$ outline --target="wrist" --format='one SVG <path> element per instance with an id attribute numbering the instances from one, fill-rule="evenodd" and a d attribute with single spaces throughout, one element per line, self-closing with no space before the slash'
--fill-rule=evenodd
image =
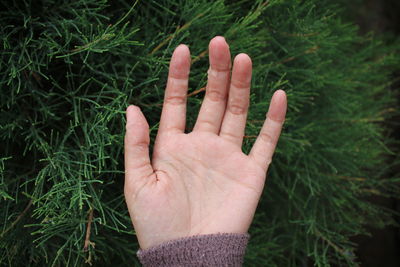
<path id="1" fill-rule="evenodd" d="M 137 254 L 140 260 L 144 266 L 182 266 L 241 266 L 249 238 L 249 234 L 225 233 L 217 233 L 219 234 L 200 235 L 182 238 L 165 242 L 161 244 L 144 250 L 140 249 Z"/>

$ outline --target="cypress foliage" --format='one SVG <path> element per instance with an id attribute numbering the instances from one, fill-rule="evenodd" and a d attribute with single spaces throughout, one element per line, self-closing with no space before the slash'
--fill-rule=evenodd
<path id="1" fill-rule="evenodd" d="M 139 264 L 135 256 L 138 246 L 123 197 L 123 155 L 124 113 L 128 103 L 140 106 L 150 125 L 150 134 L 153 142 L 157 131 L 169 61 L 173 49 L 180 43 L 188 44 L 192 54 L 192 68 L 189 86 L 187 132 L 193 127 L 203 97 L 208 65 L 207 44 L 214 35 L 225 35 L 233 55 L 244 51 L 253 58 L 253 76 L 250 108 L 243 151 L 249 151 L 262 125 L 271 95 L 277 89 L 284 89 L 288 95 L 289 108 L 286 124 L 268 175 L 267 185 L 250 232 L 252 236 L 245 259 L 246 266 L 320 266 L 335 265 L 356 266 L 355 245 L 348 238 L 358 234 L 366 234 L 365 225 L 384 227 L 391 222 L 389 212 L 364 200 L 369 195 L 390 195 L 397 190 L 395 180 L 383 178 L 387 165 L 384 160 L 391 152 L 386 143 L 383 121 L 392 114 L 394 98 L 388 89 L 392 68 L 400 62 L 396 52 L 400 45 L 389 47 L 373 35 L 358 36 L 356 27 L 340 20 L 340 9 L 324 0 L 290 1 L 206 1 L 170 0 L 133 2 L 129 1 L 84 0 L 76 1 L 47 0 L 31 1 L 0 2 L 0 34 L 2 42 L 0 69 L 0 261 L 2 265 L 23 266 L 39 266 L 124 265 Z"/>

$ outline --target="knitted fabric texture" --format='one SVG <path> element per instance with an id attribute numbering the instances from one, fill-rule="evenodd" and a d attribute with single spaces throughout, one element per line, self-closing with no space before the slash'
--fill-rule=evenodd
<path id="1" fill-rule="evenodd" d="M 249 234 L 220 233 L 220 234 L 201 235 L 183 238 L 166 242 L 145 250 L 139 250 L 137 254 L 140 261 L 145 267 L 176 266 L 242 266 L 244 255 L 249 238 Z"/>

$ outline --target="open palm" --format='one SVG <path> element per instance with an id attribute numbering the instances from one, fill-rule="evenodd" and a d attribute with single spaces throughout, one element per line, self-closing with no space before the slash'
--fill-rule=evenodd
<path id="1" fill-rule="evenodd" d="M 144 116 L 137 106 L 129 106 L 127 110 L 127 120 L 125 142 L 125 196 L 129 211 L 141 248 L 145 249 L 169 240 L 196 235 L 219 233 L 246 233 L 251 223 L 264 185 L 266 173 L 278 140 L 286 111 L 286 94 L 279 89 L 273 96 L 265 123 L 249 155 L 244 154 L 241 149 L 248 109 L 252 67 L 251 59 L 245 54 L 239 54 L 234 61 L 232 75 L 230 69 L 231 65 L 229 47 L 223 37 L 215 37 L 209 44 L 210 65 L 206 94 L 193 131 L 185 134 L 186 100 L 190 62 L 190 52 L 186 45 L 179 45 L 172 56 L 159 129 L 154 147 L 152 162 L 149 156 L 149 127 Z"/>

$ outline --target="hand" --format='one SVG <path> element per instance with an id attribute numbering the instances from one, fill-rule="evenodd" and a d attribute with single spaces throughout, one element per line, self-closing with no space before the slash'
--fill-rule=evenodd
<path id="1" fill-rule="evenodd" d="M 248 155 L 244 154 L 241 149 L 248 109 L 252 67 L 251 58 L 245 54 L 240 54 L 235 57 L 231 77 L 230 68 L 230 53 L 228 45 L 223 37 L 216 37 L 209 43 L 209 55 L 210 65 L 205 96 L 193 131 L 185 134 L 186 100 L 190 67 L 190 53 L 187 46 L 181 45 L 176 48 L 171 59 L 162 113 L 151 162 L 149 156 L 149 126 L 142 112 L 135 106 L 128 106 L 125 142 L 125 196 L 129 211 L 141 248 L 145 249 L 163 242 L 188 236 L 218 233 L 246 233 L 252 221 L 265 181 L 267 169 L 271 161 L 285 117 L 287 101 L 285 93 L 281 90 L 276 91 L 271 101 L 268 113 L 260 134 Z"/>

